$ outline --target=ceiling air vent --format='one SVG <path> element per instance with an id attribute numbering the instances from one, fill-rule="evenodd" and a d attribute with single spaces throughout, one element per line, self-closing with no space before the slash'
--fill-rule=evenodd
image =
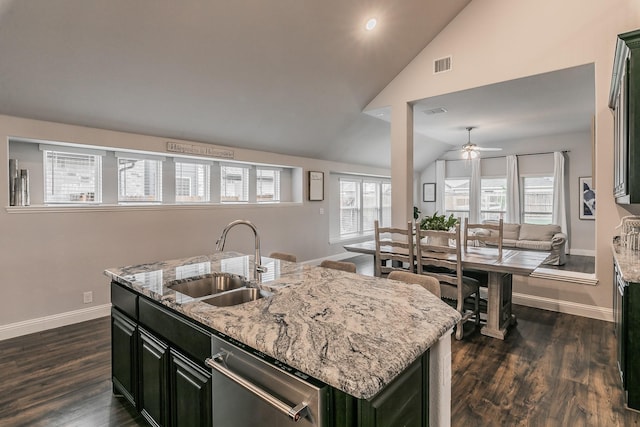
<path id="1" fill-rule="evenodd" d="M 434 74 L 436 74 L 444 72 L 451 70 L 451 66 L 452 56 L 442 58 L 434 60 Z"/>

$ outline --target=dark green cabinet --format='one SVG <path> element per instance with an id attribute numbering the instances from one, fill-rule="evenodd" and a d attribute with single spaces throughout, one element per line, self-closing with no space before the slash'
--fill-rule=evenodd
<path id="1" fill-rule="evenodd" d="M 112 283 L 112 379 L 114 393 L 125 397 L 144 417 L 153 426 L 192 427 L 212 425 L 212 389 L 211 374 L 204 366 L 204 361 L 211 353 L 211 338 L 208 332 L 153 302 L 116 283 Z"/>
<path id="2" fill-rule="evenodd" d="M 170 353 L 170 377 L 169 400 L 171 404 L 170 412 L 172 417 L 171 424 L 176 427 L 210 427 L 212 423 L 212 392 L 211 373 L 195 364 L 185 357 L 172 349 Z"/>
<path id="3" fill-rule="evenodd" d="M 137 403 L 137 327 L 135 323 L 117 310 L 112 308 L 111 329 L 112 355 L 112 381 L 114 394 L 123 396 L 135 407 Z"/>
<path id="4" fill-rule="evenodd" d="M 168 425 L 168 389 L 167 384 L 169 356 L 169 348 L 167 344 L 161 341 L 140 327 L 139 332 L 139 399 L 139 410 L 145 418 L 151 425 L 158 426 L 164 426 Z"/>
<path id="5" fill-rule="evenodd" d="M 332 417 L 335 427 L 394 427 L 398 426 L 411 427 L 424 427 L 429 426 L 429 352 L 426 352 L 408 368 L 378 394 L 369 400 L 357 399 L 333 388 L 330 392 L 330 397 Z"/>
<path id="6" fill-rule="evenodd" d="M 614 307 L 615 329 L 617 344 L 617 362 L 628 407 L 640 410 L 640 283 L 631 283 L 623 280 L 617 264 L 614 264 Z"/>
<path id="7" fill-rule="evenodd" d="M 614 185 L 613 192 L 618 204 L 633 204 L 640 203 L 640 149 L 640 87 L 640 29 L 636 31 L 620 34 L 617 39 L 609 100 L 609 106 L 614 114 Z"/>
<path id="8" fill-rule="evenodd" d="M 152 426 L 189 427 L 212 426 L 213 410 L 212 394 L 213 388 L 211 371 L 204 364 L 204 360 L 211 355 L 211 333 L 199 325 L 159 304 L 116 283 L 112 283 L 112 362 L 114 393 L 121 394 L 128 399 Z M 429 352 L 426 352 L 378 394 L 369 400 L 359 399 L 333 388 L 327 388 L 325 420 L 322 427 L 425 427 L 429 425 Z"/>

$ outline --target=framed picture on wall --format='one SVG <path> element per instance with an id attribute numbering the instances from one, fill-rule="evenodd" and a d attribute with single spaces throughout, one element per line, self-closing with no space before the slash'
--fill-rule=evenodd
<path id="1" fill-rule="evenodd" d="M 309 201 L 322 201 L 324 198 L 324 173 L 315 171 L 309 171 Z"/>
<path id="2" fill-rule="evenodd" d="M 423 183 L 423 202 L 435 202 L 436 200 L 436 184 L 434 183 Z"/>
<path id="3" fill-rule="evenodd" d="M 595 191 L 592 186 L 592 177 L 580 177 L 579 180 L 580 207 L 579 214 L 579 218 L 586 220 L 594 220 L 596 211 L 596 197 Z"/>

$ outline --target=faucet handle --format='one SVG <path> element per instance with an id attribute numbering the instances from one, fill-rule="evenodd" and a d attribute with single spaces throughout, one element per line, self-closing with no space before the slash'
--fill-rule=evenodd
<path id="1" fill-rule="evenodd" d="M 258 265 L 260 264 L 256 265 L 256 270 L 260 273 L 264 273 L 268 272 L 268 268 L 266 266 Z"/>

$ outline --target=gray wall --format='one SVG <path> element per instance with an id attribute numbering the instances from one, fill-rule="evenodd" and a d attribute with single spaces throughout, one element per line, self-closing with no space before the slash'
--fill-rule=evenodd
<path id="1" fill-rule="evenodd" d="M 102 273 L 106 268 L 185 257 L 213 252 L 216 240 L 226 224 L 238 218 L 254 221 L 260 231 L 263 255 L 276 250 L 293 253 L 302 261 L 319 258 L 342 252 L 342 245 L 329 243 L 329 201 L 307 202 L 307 171 L 312 170 L 325 172 L 325 192 L 328 187 L 328 177 L 332 171 L 388 176 L 388 170 L 232 148 L 238 161 L 293 166 L 293 193 L 302 194 L 303 201 L 276 205 L 186 206 L 71 208 L 56 208 L 32 206 L 28 208 L 7 208 L 0 210 L 0 263 L 2 295 L 0 302 L 0 333 L 4 325 L 86 309 L 110 303 L 108 280 Z M 156 152 L 168 155 L 165 150 L 167 139 L 162 138 L 31 120 L 0 115 L 0 139 L 4 147 L 0 151 L 0 171 L 3 183 L 0 187 L 0 198 L 8 207 L 8 141 L 10 137 L 59 141 Z M 248 229 L 238 228 L 230 232 L 226 248 L 252 254 L 253 240 Z M 82 304 L 85 291 L 93 291 L 93 303 Z M 42 174 L 32 165 L 30 173 L 33 180 L 42 180 Z"/>
<path id="2" fill-rule="evenodd" d="M 592 176 L 591 133 L 573 133 L 510 142 L 509 154 L 540 153 L 562 150 L 568 150 L 565 166 L 570 194 L 567 210 L 569 215 L 570 253 L 581 255 L 595 255 L 595 220 L 579 220 L 579 177 Z M 554 165 L 552 154 L 518 156 L 519 175 L 553 174 Z M 506 176 L 506 161 L 504 157 L 482 159 L 481 164 L 482 176 Z M 468 162 L 461 160 L 447 162 L 446 172 L 448 177 L 459 177 L 470 176 L 471 172 Z M 423 182 L 435 182 L 435 162 L 419 173 L 419 182 L 415 184 L 420 189 Z M 416 200 L 416 205 L 420 207 L 424 215 L 431 214 L 435 211 L 435 203 L 422 202 L 421 194 Z M 486 156 L 491 158 L 491 153 Z"/>

